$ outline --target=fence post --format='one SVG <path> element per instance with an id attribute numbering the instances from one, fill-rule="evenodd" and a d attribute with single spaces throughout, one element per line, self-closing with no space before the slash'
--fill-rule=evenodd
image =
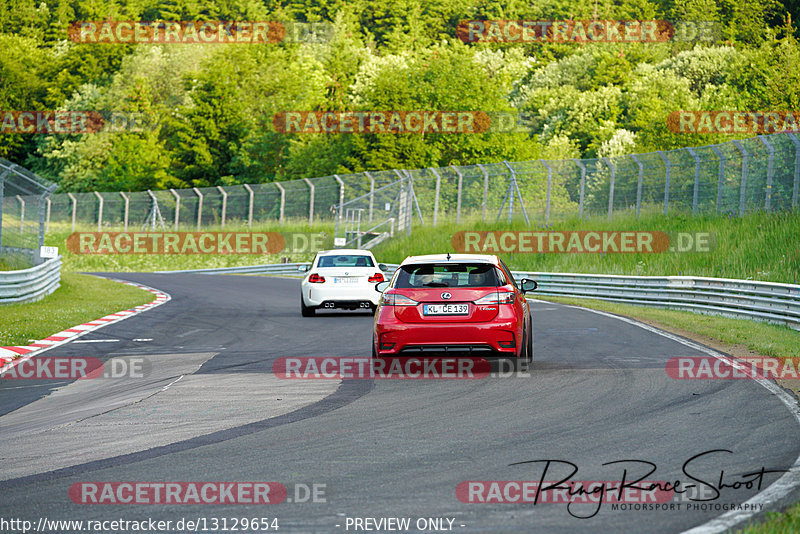
<path id="1" fill-rule="evenodd" d="M 375 181 L 369 172 L 364 172 L 364 173 L 370 181 L 370 186 L 369 209 L 369 222 L 371 223 L 373 219 L 373 211 L 374 195 Z"/>
<path id="2" fill-rule="evenodd" d="M 203 201 L 204 196 L 199 190 L 198 188 L 194 187 L 192 189 L 198 197 L 198 201 L 197 224 L 197 231 L 200 231 L 202 219 Z"/>
<path id="3" fill-rule="evenodd" d="M 345 185 L 343 180 L 339 176 L 338 174 L 335 174 L 334 177 L 339 184 L 339 210 L 337 210 L 339 223 L 342 221 L 342 207 L 344 203 L 344 189 Z"/>
<path id="4" fill-rule="evenodd" d="M 631 156 L 635 163 L 637 163 L 639 169 L 637 185 L 636 215 L 638 220 L 640 213 L 641 202 L 641 198 L 643 181 L 643 164 L 635 154 Z"/>
<path id="5" fill-rule="evenodd" d="M 452 165 L 451 166 L 456 173 L 458 177 L 457 203 L 457 212 L 456 223 L 459 224 L 460 222 L 460 217 L 462 202 L 463 176 L 459 169 Z"/>
<path id="6" fill-rule="evenodd" d="M 129 211 L 129 197 L 124 192 L 120 192 L 120 193 L 123 198 L 125 203 L 124 212 L 124 230 L 126 233 L 128 229 Z"/>
<path id="7" fill-rule="evenodd" d="M 179 218 L 181 198 L 180 196 L 174 189 L 170 188 L 170 191 L 176 199 L 176 203 L 174 219 L 174 230 L 177 231 L 179 227 Z"/>
<path id="8" fill-rule="evenodd" d="M 226 221 L 227 199 L 228 194 L 221 185 L 216 187 L 220 192 L 222 196 L 221 219 L 221 227 L 224 228 Z"/>
<path id="9" fill-rule="evenodd" d="M 20 204 L 20 233 L 23 233 L 24 229 L 24 225 L 25 207 L 26 204 L 24 200 L 20 195 L 15 195 L 18 200 Z"/>
<path id="10" fill-rule="evenodd" d="M 696 153 L 693 148 L 687 148 L 689 154 L 694 158 L 695 162 L 695 168 L 694 183 L 693 192 L 692 211 L 693 215 L 696 215 L 698 207 L 699 184 L 700 162 L 700 158 Z"/>
<path id="11" fill-rule="evenodd" d="M 668 211 L 669 199 L 670 184 L 671 174 L 671 162 L 666 154 L 662 150 L 657 152 L 665 163 L 665 185 L 664 206 L 662 211 L 665 215 Z"/>
<path id="12" fill-rule="evenodd" d="M 794 178 L 793 185 L 792 206 L 797 208 L 798 202 L 798 198 L 800 190 L 800 142 L 793 133 L 788 133 L 788 137 L 792 140 L 795 145 L 795 159 Z"/>
<path id="13" fill-rule="evenodd" d="M 769 143 L 764 135 L 759 135 L 758 137 L 761 141 L 769 150 L 768 163 L 767 177 L 765 201 L 765 210 L 770 213 L 771 210 L 771 202 L 772 186 L 774 166 L 774 147 Z"/>
<path id="14" fill-rule="evenodd" d="M 279 220 L 279 225 L 283 226 L 284 222 L 285 202 L 285 190 L 283 186 L 279 182 L 275 182 L 275 184 L 278 188 L 280 192 Z M 250 190 L 249 186 L 245 186 L 251 191 L 251 206 L 250 210 L 252 215 L 252 190 Z"/>
<path id="15" fill-rule="evenodd" d="M 547 171 L 546 203 L 545 210 L 545 222 L 549 223 L 551 207 L 551 197 L 552 175 L 552 169 L 550 165 L 545 161 L 541 160 L 542 164 L 546 167 Z"/>
<path id="16" fill-rule="evenodd" d="M 482 164 L 476 164 L 482 172 L 484 176 L 483 201 L 482 199 L 482 219 L 485 223 L 486 218 L 487 204 L 488 190 L 489 180 L 489 176 L 487 172 L 484 168 Z"/>
<path id="17" fill-rule="evenodd" d="M 615 180 L 616 168 L 608 157 L 603 158 L 603 159 L 611 170 L 610 184 L 609 189 L 609 199 L 608 216 L 608 220 L 611 220 L 613 211 L 613 206 L 615 187 Z"/>
<path id="18" fill-rule="evenodd" d="M 34 251 L 34 263 L 38 265 L 44 260 L 40 257 L 41 248 L 44 244 L 45 225 L 46 209 L 47 201 L 49 201 L 49 197 L 50 191 L 45 191 L 39 197 L 38 206 L 39 226 L 38 245 L 37 250 Z"/>
<path id="19" fill-rule="evenodd" d="M 577 164 L 581 171 L 580 187 L 579 198 L 579 219 L 582 218 L 584 209 L 585 179 L 586 181 L 586 169 L 583 163 L 578 159 L 572 159 Z"/>
<path id="20" fill-rule="evenodd" d="M 95 191 L 94 192 L 99 201 L 98 212 L 97 226 L 98 224 L 98 232 L 102 231 L 101 230 L 103 214 L 104 200 L 102 196 L 99 192 Z"/>
<path id="21" fill-rule="evenodd" d="M 437 171 L 433 167 L 428 169 L 434 174 L 436 178 L 435 193 L 434 204 L 433 223 L 433 227 L 436 227 L 438 219 L 439 202 L 441 179 L 441 177 Z"/>
<path id="22" fill-rule="evenodd" d="M 739 217 L 743 216 L 745 209 L 746 186 L 749 160 L 749 154 L 745 148 L 741 144 L 738 140 L 734 140 L 733 143 L 735 147 L 739 150 L 743 157 L 742 160 L 742 171 L 740 189 Z"/>
<path id="23" fill-rule="evenodd" d="M 67 193 L 68 197 L 71 199 L 72 203 L 72 211 L 71 218 L 72 232 L 76 231 L 75 230 L 76 222 L 76 218 L 77 200 L 72 193 Z"/>
<path id="24" fill-rule="evenodd" d="M 252 229 L 253 216 L 254 202 L 254 192 L 249 184 L 243 184 L 243 187 L 247 190 L 249 195 L 248 206 L 248 228 Z M 282 225 L 282 205 L 281 208 L 281 219 L 280 221 Z"/>
<path id="25" fill-rule="evenodd" d="M 45 199 L 46 201 L 46 213 L 45 232 L 49 232 L 49 225 L 51 213 L 51 200 L 49 196 Z M 0 202 L 2 199 L 2 189 L 0 186 Z M 1 219 L 1 210 L 0 208 L 0 221 Z"/>
<path id="26" fill-rule="evenodd" d="M 0 175 L 0 257 L 2 257 L 2 228 L 3 210 L 4 190 L 5 176 L 11 172 L 7 170 Z"/>
<path id="27" fill-rule="evenodd" d="M 722 199 L 722 195 L 724 179 L 725 157 L 723 153 L 719 149 L 717 145 L 711 145 L 712 150 L 716 153 L 719 158 L 719 173 L 718 177 L 717 198 L 716 203 L 717 209 L 717 213 L 719 213 L 721 209 Z"/>
<path id="28" fill-rule="evenodd" d="M 314 208 L 315 192 L 315 187 L 311 181 L 307 177 L 302 180 L 304 180 L 309 187 L 310 192 L 309 207 L 309 225 L 313 227 Z"/>

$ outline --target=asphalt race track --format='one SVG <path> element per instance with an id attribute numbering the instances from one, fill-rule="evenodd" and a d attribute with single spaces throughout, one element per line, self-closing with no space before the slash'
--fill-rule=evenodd
<path id="1" fill-rule="evenodd" d="M 299 309 L 299 280 L 266 277 L 159 274 L 113 275 L 169 292 L 172 301 L 35 357 L 81 356 L 141 363 L 144 374 L 111 379 L 66 381 L 0 380 L 0 518 L 79 520 L 205 519 L 209 533 L 212 518 L 277 518 L 280 532 L 364 532 L 368 522 L 356 531 L 355 518 L 410 518 L 409 532 L 434 531 L 434 526 L 460 532 L 680 532 L 699 527 L 712 532 L 727 521 L 707 524 L 726 513 L 723 505 L 746 503 L 781 477 L 782 473 L 764 473 L 761 488 L 742 483 L 761 470 L 790 470 L 800 455 L 800 424 L 786 399 L 753 380 L 674 380 L 664 370 L 668 358 L 704 354 L 697 348 L 617 318 L 572 307 L 534 300 L 535 360 L 529 375 L 465 380 L 280 380 L 271 373 L 274 360 L 287 356 L 369 356 L 372 314 L 335 312 L 303 319 Z M 727 484 L 716 499 L 702 503 L 675 496 L 675 509 L 613 510 L 611 504 L 519 503 L 460 503 L 455 488 L 464 481 L 539 481 L 546 465 L 536 460 L 552 460 L 546 480 L 568 476 L 566 461 L 578 467 L 573 481 L 614 481 L 642 474 L 647 460 L 657 469 L 646 480 L 692 482 L 682 468 L 711 485 Z M 279 482 L 288 489 L 288 500 L 270 505 L 75 504 L 68 493 L 72 484 L 89 481 L 136 482 L 177 481 Z M 319 491 L 315 502 L 303 493 L 315 485 Z M 781 498 L 797 497 L 796 490 L 785 489 Z"/>

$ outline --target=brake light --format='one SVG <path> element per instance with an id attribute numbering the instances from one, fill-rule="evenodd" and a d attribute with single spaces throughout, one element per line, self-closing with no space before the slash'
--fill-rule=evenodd
<path id="1" fill-rule="evenodd" d="M 376 273 L 372 276 L 368 278 L 368 282 L 373 283 L 383 282 L 384 281 L 384 277 L 382 273 L 378 272 L 379 273 Z"/>
<path id="2" fill-rule="evenodd" d="M 384 293 L 381 297 L 381 304 L 387 306 L 415 306 L 419 303 L 414 300 L 403 295 L 391 293 Z"/>
<path id="3" fill-rule="evenodd" d="M 323 283 L 325 282 L 325 278 L 315 273 L 314 273 L 309 276 L 308 281 L 308 282 L 313 283 Z"/>
<path id="4" fill-rule="evenodd" d="M 475 301 L 476 305 L 505 304 L 510 304 L 514 303 L 515 299 L 515 294 L 512 292 L 504 292 L 496 292 L 490 293 L 479 299 Z"/>

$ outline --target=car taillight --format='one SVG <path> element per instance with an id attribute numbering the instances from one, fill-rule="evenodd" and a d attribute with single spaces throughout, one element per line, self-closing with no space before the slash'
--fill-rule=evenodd
<path id="1" fill-rule="evenodd" d="M 416 306 L 418 302 L 405 296 L 399 294 L 385 293 L 381 297 L 381 304 L 387 306 Z"/>
<path id="2" fill-rule="evenodd" d="M 374 275 L 368 278 L 368 282 L 373 283 L 383 282 L 384 281 L 384 277 L 382 273 L 375 273 Z"/>
<path id="3" fill-rule="evenodd" d="M 510 304 L 514 303 L 515 299 L 515 294 L 512 292 L 504 292 L 496 292 L 490 293 L 479 299 L 475 301 L 475 305 L 503 304 Z"/>
<path id="4" fill-rule="evenodd" d="M 313 283 L 323 283 L 325 282 L 325 278 L 315 273 L 314 273 L 309 276 L 308 281 L 308 282 Z"/>

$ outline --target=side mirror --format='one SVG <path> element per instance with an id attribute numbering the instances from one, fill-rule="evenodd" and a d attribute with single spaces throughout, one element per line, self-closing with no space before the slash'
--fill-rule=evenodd
<path id="1" fill-rule="evenodd" d="M 378 266 L 381 271 L 388 271 L 388 267 L 384 264 L 383 263 L 379 263 Z"/>
<path id="2" fill-rule="evenodd" d="M 310 264 L 303 264 L 298 266 L 298 271 L 303 272 L 307 272 L 310 270 L 311 266 Z"/>
<path id="3" fill-rule="evenodd" d="M 380 293 L 383 293 L 388 287 L 390 283 L 389 281 L 382 281 L 384 282 L 379 282 L 375 284 L 375 290 Z"/>
<path id="4" fill-rule="evenodd" d="M 521 284 L 521 290 L 523 294 L 529 291 L 533 291 L 537 289 L 538 284 L 535 280 L 527 279 L 522 279 Z"/>

